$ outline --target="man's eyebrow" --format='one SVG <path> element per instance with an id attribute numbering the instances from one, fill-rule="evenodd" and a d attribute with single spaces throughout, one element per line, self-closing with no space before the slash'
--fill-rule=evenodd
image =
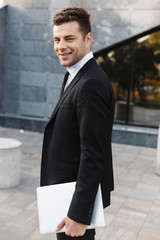
<path id="1" fill-rule="evenodd" d="M 64 38 L 75 37 L 75 35 L 71 34 L 69 35 L 64 36 Z M 59 37 L 55 36 L 54 39 L 59 39 Z"/>
<path id="2" fill-rule="evenodd" d="M 75 35 L 71 34 L 70 35 L 66 35 L 65 38 L 71 37 L 75 37 Z"/>

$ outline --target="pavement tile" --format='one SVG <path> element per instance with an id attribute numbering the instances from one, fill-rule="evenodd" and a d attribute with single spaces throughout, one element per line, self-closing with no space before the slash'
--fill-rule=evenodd
<path id="1" fill-rule="evenodd" d="M 149 156 L 146 152 L 143 156 L 143 154 L 139 155 L 136 156 L 137 159 L 141 159 L 147 161 L 147 160 L 150 161 L 154 161 L 155 157 L 153 156 Z"/>
<path id="2" fill-rule="evenodd" d="M 114 217 L 114 214 L 110 214 L 109 211 L 108 212 L 106 208 L 104 212 L 105 218 L 106 226 L 110 226 L 109 225 Z M 104 231 L 105 229 L 106 228 L 101 228 L 99 229 Z"/>
<path id="3" fill-rule="evenodd" d="M 116 183 L 116 184 L 120 184 L 126 187 L 130 188 L 134 188 L 136 185 L 137 184 L 138 184 L 141 179 L 141 176 L 133 175 L 132 176 L 133 170 L 129 170 L 131 171 L 128 171 L 120 177 Z"/>
<path id="4" fill-rule="evenodd" d="M 138 199 L 153 201 L 155 200 L 158 195 L 159 191 L 159 187 L 157 186 L 150 186 L 146 184 L 144 184 L 138 183 L 133 191 L 130 195 L 130 197 L 134 197 Z"/>
<path id="5" fill-rule="evenodd" d="M 123 203 L 123 207 L 139 212 L 146 214 L 149 212 L 152 206 L 152 202 L 150 201 L 146 201 L 133 198 L 129 198 Z"/>
<path id="6" fill-rule="evenodd" d="M 145 161 L 144 159 L 142 160 L 143 159 L 134 158 L 132 162 L 129 164 L 128 168 L 130 169 L 134 169 L 138 171 L 139 170 L 140 172 L 140 170 L 144 172 L 140 174 L 142 174 L 149 168 L 152 162 L 150 161 Z"/>
<path id="7" fill-rule="evenodd" d="M 158 204 L 154 204 L 151 208 L 147 218 L 146 219 L 145 224 L 144 222 L 144 227 L 155 230 L 160 231 L 160 205 Z M 159 236 L 160 238 L 160 235 Z"/>
<path id="8" fill-rule="evenodd" d="M 39 230 L 39 228 L 38 228 L 32 232 L 29 236 L 26 236 L 28 237 L 24 239 L 27 240 L 56 240 L 56 236 L 53 232 L 53 234 L 50 234 L 40 235 Z"/>
<path id="9" fill-rule="evenodd" d="M 155 157 L 155 150 L 156 149 L 152 148 L 147 147 L 149 148 L 144 147 L 146 148 L 141 148 L 140 154 L 144 155 L 151 156 Z M 147 159 L 146 158 L 146 160 L 147 160 Z"/>
<path id="10" fill-rule="evenodd" d="M 105 213 L 106 215 L 109 214 L 114 216 L 119 210 L 125 200 L 123 197 L 123 199 L 118 197 L 115 195 L 112 197 L 111 204 L 111 205 L 105 209 Z"/>
<path id="11" fill-rule="evenodd" d="M 156 149 L 113 143 L 113 153 L 115 184 L 115 190 L 112 194 L 111 204 L 105 211 L 106 227 L 97 229 L 96 240 L 160 240 L 160 176 L 155 174 L 155 169 Z M 36 193 L 36 188 L 39 186 L 40 164 L 43 134 L 0 127 L 0 136 L 14 138 L 22 142 L 22 173 L 20 185 L 14 188 L 6 189 L 0 189 L 0 240 L 56 240 L 55 234 L 44 235 L 40 235 L 38 225 Z"/>
<path id="12" fill-rule="evenodd" d="M 2 202 L 10 196 L 11 196 L 11 192 L 7 191 L 4 189 L 2 190 L 0 190 L 0 204 Z"/>
<path id="13" fill-rule="evenodd" d="M 155 186 L 155 187 L 159 185 L 160 187 L 160 176 L 159 176 L 155 174 L 154 175 L 152 174 L 144 174 L 142 179 L 141 182 L 143 184 L 150 185 L 151 186 Z"/>
<path id="14" fill-rule="evenodd" d="M 35 197 L 22 192 L 17 192 L 17 193 L 13 195 L 3 202 L 6 206 L 9 206 L 15 208 L 25 208 L 35 200 Z"/>
<path id="15" fill-rule="evenodd" d="M 96 229 L 96 236 L 95 240 L 102 239 L 103 235 L 105 231 L 105 228 L 100 228 Z"/>
<path id="16" fill-rule="evenodd" d="M 6 225 L 8 226 L 4 225 L 3 227 L 0 227 L 0 234 L 1 240 L 22 240 L 26 238 L 28 234 L 28 233 L 25 228 L 24 226 L 23 228 L 16 225 L 14 226 Z"/>
<path id="17" fill-rule="evenodd" d="M 15 223 L 22 224 L 24 225 L 25 223 L 26 227 L 31 227 L 32 229 L 34 224 L 36 228 L 37 221 L 38 215 L 37 217 L 37 212 L 24 209 L 23 211 L 22 211 L 14 217 L 15 218 L 10 221 L 11 222 L 15 221 L 13 222 Z"/>
<path id="18" fill-rule="evenodd" d="M 16 216 L 12 218 L 5 224 L 0 227 L 0 232 L 1 240 L 13 240 L 11 239 L 18 240 L 22 240 L 26 238 L 35 228 L 36 225 L 37 227 L 37 214 L 36 212 L 34 217 L 32 212 L 29 217 L 28 213 L 24 210 Z"/>
<path id="19" fill-rule="evenodd" d="M 120 185 L 117 184 L 116 189 L 115 187 L 115 192 L 121 194 L 125 195 L 123 196 L 128 196 L 132 191 L 133 189 L 131 187 Z"/>
<path id="20" fill-rule="evenodd" d="M 14 208 L 1 204 L 0 207 L 0 226 L 6 223 L 11 219 L 21 212 L 23 210 L 19 208 Z"/>
<path id="21" fill-rule="evenodd" d="M 135 240 L 136 238 L 136 234 L 133 232 L 126 229 L 125 226 L 123 228 L 119 228 L 118 226 L 116 227 L 109 227 L 105 230 L 100 239 L 101 240 L 109 240 L 107 239 L 112 240 Z"/>
<path id="22" fill-rule="evenodd" d="M 133 209 L 126 209 L 123 205 L 118 212 L 114 217 L 110 224 L 112 227 L 117 228 L 117 227 L 120 228 L 120 229 L 125 227 L 125 229 L 132 232 L 137 233 L 139 232 L 143 224 L 146 217 L 146 214 L 132 210 Z"/>
<path id="23" fill-rule="evenodd" d="M 127 171 L 125 168 L 121 167 L 114 166 L 114 180 L 117 181 L 118 181 L 121 176 L 124 175 Z"/>
<path id="24" fill-rule="evenodd" d="M 155 198 L 155 203 L 156 203 L 160 205 L 160 191 L 159 193 L 156 199 Z"/>
<path id="25" fill-rule="evenodd" d="M 160 240 L 160 229 L 158 230 L 152 229 L 154 228 L 143 227 L 140 232 L 137 238 L 137 240 Z"/>
<path id="26" fill-rule="evenodd" d="M 37 206 L 37 201 L 36 200 L 30 204 L 26 209 L 29 210 L 38 212 L 37 211 L 38 207 Z"/>

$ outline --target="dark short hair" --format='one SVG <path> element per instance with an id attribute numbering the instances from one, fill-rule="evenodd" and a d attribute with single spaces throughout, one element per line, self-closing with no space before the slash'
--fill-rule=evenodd
<path id="1" fill-rule="evenodd" d="M 65 8 L 60 11 L 56 13 L 53 19 L 53 24 L 56 25 L 60 25 L 64 23 L 74 21 L 78 22 L 80 27 L 80 31 L 81 31 L 84 37 L 90 32 L 91 32 L 91 26 L 90 15 L 84 8 L 78 7 L 67 7 L 69 8 Z"/>

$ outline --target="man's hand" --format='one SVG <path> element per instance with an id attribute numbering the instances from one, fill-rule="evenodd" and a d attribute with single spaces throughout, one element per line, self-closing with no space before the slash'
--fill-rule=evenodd
<path id="1" fill-rule="evenodd" d="M 68 217 L 65 217 L 60 223 L 57 227 L 56 232 L 60 231 L 65 225 L 65 233 L 67 236 L 76 237 L 83 236 L 85 233 L 87 226 L 84 224 L 79 223 L 73 220 Z"/>

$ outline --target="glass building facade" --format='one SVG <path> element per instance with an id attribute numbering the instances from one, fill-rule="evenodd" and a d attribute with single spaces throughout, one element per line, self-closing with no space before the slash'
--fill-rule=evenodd
<path id="1" fill-rule="evenodd" d="M 116 102 L 115 117 L 115 123 L 121 124 L 154 127 L 158 127 L 160 123 L 160 26 L 133 37 L 129 39 L 102 50 L 94 54 L 98 63 L 108 75 L 111 81 L 114 90 Z"/>

